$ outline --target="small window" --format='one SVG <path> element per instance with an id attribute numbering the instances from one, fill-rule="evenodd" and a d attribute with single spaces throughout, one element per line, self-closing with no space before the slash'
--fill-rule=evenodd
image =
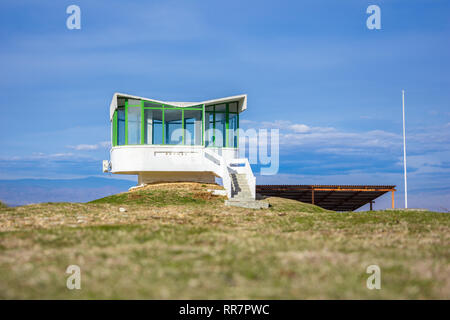
<path id="1" fill-rule="evenodd" d="M 238 112 L 238 103 L 236 102 L 232 102 L 234 103 L 230 103 L 229 106 L 229 112 L 236 113 Z"/>
<path id="2" fill-rule="evenodd" d="M 214 106 L 206 106 L 205 109 L 207 111 L 213 112 L 214 110 Z"/>
<path id="3" fill-rule="evenodd" d="M 162 105 L 161 104 L 153 103 L 155 102 L 144 101 L 144 107 L 160 108 L 162 108 Z"/>
<path id="4" fill-rule="evenodd" d="M 128 99 L 128 106 L 140 106 L 140 102 L 141 104 L 140 100 L 132 99 Z"/>
<path id="5" fill-rule="evenodd" d="M 226 112 L 226 105 L 224 104 L 219 104 L 221 105 L 216 105 L 215 110 L 215 112 Z"/>

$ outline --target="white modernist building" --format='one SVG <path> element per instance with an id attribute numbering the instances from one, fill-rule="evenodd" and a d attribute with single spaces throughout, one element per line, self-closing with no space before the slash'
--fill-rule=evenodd
<path id="1" fill-rule="evenodd" d="M 127 94 L 115 93 L 110 104 L 110 112 L 112 147 L 110 151 L 110 160 L 103 161 L 103 171 L 118 174 L 137 174 L 139 185 L 157 182 L 192 182 L 215 183 L 215 177 L 221 178 L 228 198 L 255 199 L 255 179 L 247 158 L 239 158 L 239 116 L 247 107 L 247 95 L 240 95 L 198 102 L 166 102 Z"/>

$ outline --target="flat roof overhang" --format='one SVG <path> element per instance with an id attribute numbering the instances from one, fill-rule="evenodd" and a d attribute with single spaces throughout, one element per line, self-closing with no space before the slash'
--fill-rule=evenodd
<path id="1" fill-rule="evenodd" d="M 394 199 L 395 185 L 256 185 L 256 193 L 267 197 L 271 196 L 285 198 L 313 204 L 329 210 L 338 211 L 353 211 L 361 207 L 366 204 L 371 203 L 377 198 L 390 191 L 392 195 L 392 208 L 394 208 Z"/>
<path id="2" fill-rule="evenodd" d="M 114 113 L 118 106 L 117 99 L 131 99 L 142 100 L 150 102 L 154 102 L 160 104 L 164 104 L 168 105 L 182 108 L 187 107 L 197 106 L 203 104 L 206 106 L 211 105 L 225 103 L 234 101 L 238 101 L 238 113 L 243 112 L 247 107 L 247 95 L 245 94 L 238 95 L 209 100 L 193 102 L 177 102 L 171 101 L 171 102 L 142 97 L 123 93 L 115 92 L 110 104 L 110 120 L 112 120 Z"/>

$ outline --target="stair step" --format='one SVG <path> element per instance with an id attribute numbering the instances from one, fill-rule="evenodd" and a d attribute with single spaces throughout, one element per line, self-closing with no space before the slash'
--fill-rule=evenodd
<path id="1" fill-rule="evenodd" d="M 253 208 L 259 208 L 262 206 L 259 204 L 255 204 L 254 201 L 255 201 L 251 191 L 248 185 L 247 178 L 247 174 L 240 174 L 234 173 L 236 174 L 229 174 L 232 182 L 232 192 L 230 201 L 233 201 L 228 205 L 233 205 L 246 207 Z M 263 207 L 266 205 L 262 205 Z"/>
<path id="2" fill-rule="evenodd" d="M 237 196 L 233 196 L 230 200 L 237 199 L 241 200 L 242 199 L 252 199 L 251 195 L 241 195 Z"/>

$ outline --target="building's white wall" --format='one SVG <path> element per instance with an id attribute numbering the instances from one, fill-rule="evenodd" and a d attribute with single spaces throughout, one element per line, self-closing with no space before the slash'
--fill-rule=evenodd
<path id="1" fill-rule="evenodd" d="M 256 182 L 247 159 L 238 159 L 238 150 L 233 148 L 204 148 L 203 146 L 157 145 L 129 145 L 113 147 L 111 151 L 109 166 L 111 173 L 120 174 L 134 174 L 138 175 L 138 184 L 145 184 L 159 182 L 190 182 L 215 183 L 215 177 L 221 177 L 229 198 L 231 198 L 231 182 L 230 173 L 244 173 L 247 178 L 247 182 L 252 192 L 252 198 L 256 197 L 254 192 Z M 236 164 L 244 164 L 244 166 L 233 166 Z"/>
<path id="2" fill-rule="evenodd" d="M 111 172 L 115 173 L 136 174 L 146 172 L 207 172 L 214 171 L 209 161 L 205 160 L 204 155 L 204 146 L 180 146 L 176 145 L 170 146 L 134 145 L 127 146 L 116 146 L 111 149 Z M 227 160 L 235 159 L 238 154 L 237 149 L 231 148 L 207 148 L 210 150 L 217 153 Z"/>

